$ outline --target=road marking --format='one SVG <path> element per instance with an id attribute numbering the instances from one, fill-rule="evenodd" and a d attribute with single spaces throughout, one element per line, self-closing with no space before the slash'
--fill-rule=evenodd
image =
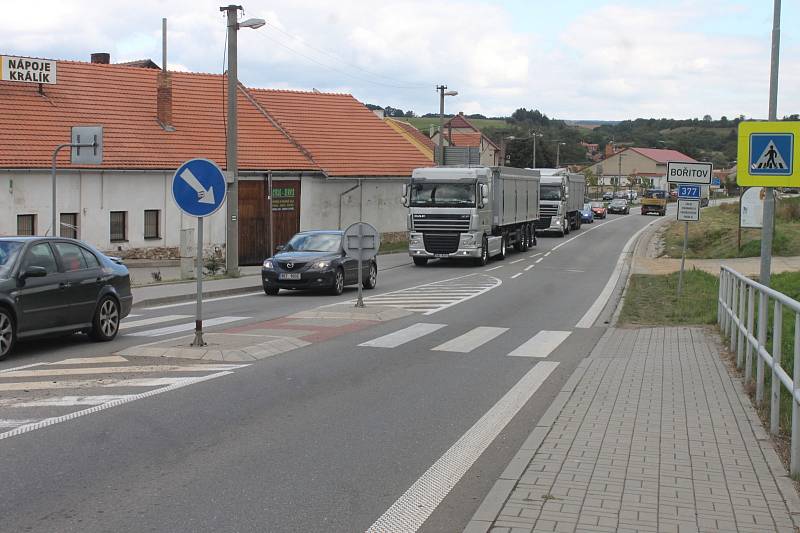
<path id="1" fill-rule="evenodd" d="M 191 315 L 166 315 L 164 316 L 156 317 L 121 323 L 119 329 L 121 330 L 161 323 L 190 318 L 193 316 Z"/>
<path id="2" fill-rule="evenodd" d="M 485 270 L 486 271 L 492 271 L 498 269 L 503 268 L 503 265 L 499 265 L 499 266 L 492 267 Z"/>
<path id="3" fill-rule="evenodd" d="M 516 274 L 511 276 L 511 279 L 514 279 L 522 275 L 522 273 L 518 273 Z"/>
<path id="4" fill-rule="evenodd" d="M 166 335 L 195 329 L 195 322 L 191 322 L 167 327 L 150 330 L 139 331 L 125 334 L 128 336 L 136 336 L 153 337 Z M 233 322 L 247 319 L 250 317 L 226 316 L 204 320 L 203 323 L 204 328 Z"/>
<path id="5" fill-rule="evenodd" d="M 569 272 L 578 273 L 582 273 L 586 272 L 584 270 L 572 269 L 565 269 L 564 271 Z"/>
<path id="6" fill-rule="evenodd" d="M 508 330 L 508 328 L 479 326 L 468 332 L 433 348 L 436 351 L 441 351 L 467 353 L 497 337 Z"/>
<path id="7" fill-rule="evenodd" d="M 104 356 L 101 357 L 72 358 L 54 362 L 43 363 L 43 365 L 51 366 L 64 365 L 95 364 L 110 363 L 126 363 L 130 361 L 120 356 Z"/>
<path id="8" fill-rule="evenodd" d="M 128 318 L 130 318 L 142 316 L 139 314 L 129 314 L 125 317 Z"/>
<path id="9" fill-rule="evenodd" d="M 90 407 L 86 409 L 57 417 L 48 418 L 28 424 L 20 426 L 0 434 L 0 440 L 12 437 L 87 415 L 91 414 L 137 400 L 146 398 L 188 386 L 196 383 L 213 379 L 231 374 L 231 371 L 226 371 L 216 373 L 201 377 L 185 379 L 162 388 L 148 391 L 143 393 L 128 396 L 99 405 Z"/>
<path id="10" fill-rule="evenodd" d="M 96 395 L 94 396 L 64 396 L 52 398 L 46 398 L 38 400 L 22 401 L 17 401 L 16 399 L 8 400 L 0 400 L 0 408 L 23 408 L 46 407 L 66 407 L 82 405 L 100 405 L 107 402 L 126 398 L 131 395 Z"/>
<path id="11" fill-rule="evenodd" d="M 35 421 L 35 419 L 0 419 L 0 430 L 14 428 L 23 425 L 28 424 Z"/>
<path id="12" fill-rule="evenodd" d="M 525 260 L 525 258 L 520 258 L 522 259 L 518 259 L 510 262 L 510 264 L 514 264 Z"/>
<path id="13" fill-rule="evenodd" d="M 203 301 L 204 304 L 220 301 L 234 299 L 242 298 L 260 295 L 260 296 L 264 296 L 263 291 L 249 293 L 205 299 Z M 150 311 L 151 310 L 159 310 L 190 305 L 196 305 L 195 299 L 190 301 L 144 308 L 144 310 Z"/>
<path id="14" fill-rule="evenodd" d="M 446 326 L 445 324 L 418 323 L 394 332 L 360 344 L 359 346 L 371 347 L 392 348 L 396 347 L 416 339 L 434 332 Z"/>
<path id="15" fill-rule="evenodd" d="M 58 369 L 51 368 L 31 370 L 19 370 L 2 374 L 2 379 L 13 378 L 48 377 L 56 376 L 108 374 L 125 373 L 177 372 L 211 372 L 236 369 L 243 365 L 220 364 L 210 365 L 199 364 L 195 365 L 156 365 L 104 367 L 85 367 Z"/>
<path id="16" fill-rule="evenodd" d="M 567 331 L 552 331 L 542 330 L 533 337 L 507 355 L 509 356 L 524 357 L 545 358 L 561 344 L 565 340 L 568 338 L 571 332 Z"/>
<path id="17" fill-rule="evenodd" d="M 540 258 L 536 260 L 535 263 L 536 264 L 537 264 L 543 261 L 543 258 Z"/>
<path id="18" fill-rule="evenodd" d="M 548 251 L 548 252 L 544 254 L 544 257 L 546 257 L 550 255 L 551 255 L 552 251 Z"/>
<path id="19" fill-rule="evenodd" d="M 539 252 L 531 255 L 529 255 L 529 258 L 533 258 L 538 256 L 541 255 L 543 255 L 541 254 L 545 252 Z"/>
<path id="20" fill-rule="evenodd" d="M 530 265 L 526 267 L 525 267 L 524 271 L 527 271 L 533 268 L 534 268 L 535 265 Z"/>
<path id="21" fill-rule="evenodd" d="M 558 362 L 540 361 L 418 479 L 367 531 L 371 533 L 409 533 L 416 532 L 474 463 L 558 366 Z"/>

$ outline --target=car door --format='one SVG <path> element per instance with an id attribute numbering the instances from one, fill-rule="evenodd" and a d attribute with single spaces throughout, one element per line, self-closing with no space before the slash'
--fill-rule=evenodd
<path id="1" fill-rule="evenodd" d="M 74 325 L 88 324 L 92 321 L 101 286 L 101 273 L 99 263 L 92 253 L 85 253 L 83 248 L 73 242 L 65 241 L 56 241 L 53 245 L 60 261 L 60 269 L 65 277 L 65 289 L 70 305 L 70 323 Z"/>
<path id="2" fill-rule="evenodd" d="M 21 337 L 30 334 L 63 328 L 68 321 L 70 303 L 65 291 L 65 276 L 59 271 L 55 254 L 48 242 L 40 242 L 31 245 L 23 255 L 19 272 L 24 273 L 28 267 L 33 266 L 43 267 L 46 271 L 46 276 L 39 277 L 20 278 L 18 291 L 16 297 L 19 317 L 18 332 Z"/>

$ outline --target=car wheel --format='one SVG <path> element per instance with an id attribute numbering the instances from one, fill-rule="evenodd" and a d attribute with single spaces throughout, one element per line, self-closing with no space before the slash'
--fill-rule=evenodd
<path id="1" fill-rule="evenodd" d="M 428 259 L 424 257 L 412 257 L 413 261 L 416 266 L 424 266 L 428 263 Z"/>
<path id="2" fill-rule="evenodd" d="M 476 261 L 477 266 L 484 266 L 489 262 L 488 240 L 485 235 L 482 240 L 481 255 Z"/>
<path id="3" fill-rule="evenodd" d="M 377 267 L 375 263 L 370 263 L 370 267 L 368 276 L 366 280 L 364 280 L 362 285 L 364 289 L 370 290 L 375 288 L 377 283 Z"/>
<path id="4" fill-rule="evenodd" d="M 344 286 L 344 274 L 342 269 L 338 268 L 335 273 L 333 283 L 330 290 L 333 295 L 338 295 L 342 294 Z"/>
<path id="5" fill-rule="evenodd" d="M 109 296 L 105 296 L 100 301 L 96 309 L 93 321 L 93 325 L 89 335 L 93 340 L 105 342 L 113 340 L 116 336 L 119 330 L 120 316 L 119 305 L 113 297 Z"/>
<path id="6" fill-rule="evenodd" d="M 264 291 L 266 295 L 274 296 L 279 294 L 280 289 L 279 287 L 265 286 L 264 287 Z"/>
<path id="7" fill-rule="evenodd" d="M 10 312 L 6 309 L 0 307 L 0 360 L 5 358 L 11 353 L 16 341 L 16 333 L 14 320 Z"/>

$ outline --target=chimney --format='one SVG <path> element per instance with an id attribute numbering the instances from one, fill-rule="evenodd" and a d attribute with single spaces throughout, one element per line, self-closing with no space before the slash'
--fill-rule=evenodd
<path id="1" fill-rule="evenodd" d="M 167 131 L 176 131 L 172 124 L 172 101 L 173 97 L 172 93 L 171 74 L 162 70 L 158 73 L 157 80 L 157 119 L 162 128 Z"/>
<path id="2" fill-rule="evenodd" d="M 91 63 L 98 64 L 110 64 L 110 53 L 91 53 Z"/>

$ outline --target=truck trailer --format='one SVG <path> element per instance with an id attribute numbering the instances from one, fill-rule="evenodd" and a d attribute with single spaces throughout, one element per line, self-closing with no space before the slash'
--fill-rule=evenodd
<path id="1" fill-rule="evenodd" d="M 539 216 L 539 172 L 509 167 L 431 167 L 414 169 L 409 183 L 403 186 L 403 204 L 408 207 L 409 254 L 417 266 L 425 265 L 430 258 L 469 259 L 480 265 L 486 264 L 491 257 L 505 258 L 508 247 L 513 246 L 521 252 L 536 244 L 535 224 Z"/>
<path id="2" fill-rule="evenodd" d="M 567 234 L 573 229 L 579 229 L 581 225 L 580 211 L 584 203 L 586 185 L 585 178 L 582 174 L 569 173 L 566 169 L 537 169 L 540 173 L 540 212 L 541 216 L 536 226 L 539 230 L 558 232 L 562 237 Z"/>

